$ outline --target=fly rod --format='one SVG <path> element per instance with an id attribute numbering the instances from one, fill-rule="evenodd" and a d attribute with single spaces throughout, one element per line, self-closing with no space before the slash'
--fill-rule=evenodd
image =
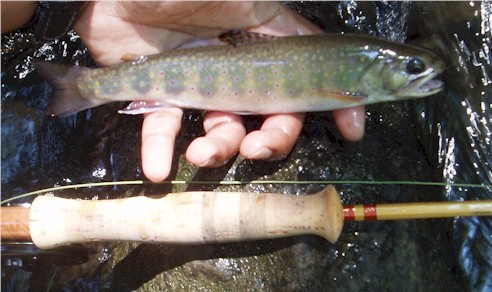
<path id="1" fill-rule="evenodd" d="M 218 243 L 266 239 L 311 234 L 320 236 L 332 243 L 336 242 L 342 230 L 344 221 L 383 220 L 392 220 L 426 218 L 439 218 L 461 216 L 492 216 L 492 200 L 460 202 L 414 203 L 342 206 L 339 195 L 333 186 L 329 186 L 314 195 L 299 196 L 270 193 L 224 192 L 194 192 L 172 193 L 160 198 L 152 198 L 141 196 L 120 199 L 102 200 L 84 200 L 57 198 L 50 194 L 37 197 L 29 208 L 17 207 L 1 207 L 1 241 L 17 240 L 32 241 L 38 248 L 45 249 L 69 244 L 96 241 L 127 241 L 183 244 Z"/>

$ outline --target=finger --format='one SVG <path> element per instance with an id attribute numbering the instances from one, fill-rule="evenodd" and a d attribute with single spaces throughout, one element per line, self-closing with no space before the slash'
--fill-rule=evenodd
<path id="1" fill-rule="evenodd" d="M 204 128 L 207 135 L 194 140 L 187 149 L 186 156 L 189 162 L 202 167 L 216 167 L 224 165 L 230 158 L 238 152 L 242 140 L 247 133 L 243 125 L 241 117 L 235 114 L 222 112 L 208 112 L 204 119 Z"/>
<path id="2" fill-rule="evenodd" d="M 305 114 L 297 113 L 295 114 L 279 114 L 268 116 L 265 120 L 260 130 L 254 131 L 248 134 L 243 141 L 240 148 L 240 153 L 247 158 L 252 159 L 269 159 L 273 160 L 282 158 L 289 154 L 295 144 L 298 137 L 302 129 L 305 116 Z"/>
<path id="3" fill-rule="evenodd" d="M 333 111 L 333 115 L 338 129 L 344 138 L 349 141 L 357 141 L 361 140 L 364 134 L 365 120 L 365 115 L 366 115 L 364 106 L 359 106 L 343 109 Z"/>
<path id="4" fill-rule="evenodd" d="M 142 128 L 142 146 L 141 150 L 142 156 L 142 166 L 145 176 L 150 180 L 154 182 L 159 182 L 163 180 L 169 175 L 172 161 L 175 138 L 178 133 L 181 126 L 181 122 L 183 111 L 178 108 L 167 108 L 156 112 L 151 113 L 145 116 Z"/>

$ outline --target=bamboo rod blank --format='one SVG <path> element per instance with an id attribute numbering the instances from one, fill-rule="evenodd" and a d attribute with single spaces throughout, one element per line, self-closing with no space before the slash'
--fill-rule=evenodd
<path id="1" fill-rule="evenodd" d="M 483 200 L 479 201 L 451 202 L 428 202 L 412 203 L 390 204 L 364 205 L 354 205 L 344 206 L 344 212 L 345 220 L 350 221 L 392 220 L 416 219 L 433 218 L 441 218 L 461 216 L 492 216 L 492 200 Z"/>

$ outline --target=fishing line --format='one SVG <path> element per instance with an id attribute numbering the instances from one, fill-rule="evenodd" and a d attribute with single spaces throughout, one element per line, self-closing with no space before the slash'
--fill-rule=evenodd
<path id="1" fill-rule="evenodd" d="M 158 184 L 163 184 L 180 185 L 184 184 L 205 185 L 236 185 L 259 184 L 276 184 L 299 185 L 319 184 L 317 185 L 331 184 L 338 185 L 342 184 L 365 185 L 401 185 L 424 186 L 449 187 L 475 188 L 492 189 L 492 185 L 483 184 L 461 183 L 429 182 L 431 181 L 370 181 L 348 180 L 340 180 L 336 181 L 328 180 L 309 180 L 299 181 L 287 180 L 283 181 L 275 180 L 265 180 L 237 181 L 233 180 L 229 181 L 196 181 L 173 180 L 169 181 L 164 181 Z M 4 204 L 18 199 L 45 193 L 63 190 L 72 189 L 98 187 L 106 186 L 129 185 L 133 185 L 156 184 L 149 181 L 137 180 L 131 181 L 101 182 L 88 183 L 60 186 L 42 189 L 26 193 L 7 199 L 0 201 L 0 204 Z"/>

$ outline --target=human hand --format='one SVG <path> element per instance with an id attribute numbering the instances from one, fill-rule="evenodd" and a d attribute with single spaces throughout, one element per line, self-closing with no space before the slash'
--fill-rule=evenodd
<path id="1" fill-rule="evenodd" d="M 92 2 L 82 13 L 73 27 L 81 37 L 96 62 L 104 67 L 121 62 L 121 57 L 127 53 L 149 55 L 176 48 L 197 41 L 213 45 L 219 33 L 232 29 L 247 29 L 255 32 L 281 36 L 301 34 L 315 34 L 321 32 L 298 15 L 277 2 L 132 2 Z M 292 149 L 301 131 L 305 115 L 301 113 L 268 115 L 260 129 L 247 134 L 240 116 L 230 113 L 212 111 L 205 115 L 203 124 L 206 136 L 195 139 L 189 146 L 186 153 L 187 160 L 196 165 L 204 167 L 219 167 L 239 151 L 245 158 L 275 160 L 286 156 Z M 180 129 L 183 111 L 178 108 L 167 108 L 156 112 L 145 115 L 142 130 L 142 166 L 144 173 L 151 181 L 158 182 L 169 176 L 175 139 Z M 358 140 L 363 136 L 365 112 L 363 106 L 333 111 L 337 127 L 345 138 L 352 141 Z"/>

